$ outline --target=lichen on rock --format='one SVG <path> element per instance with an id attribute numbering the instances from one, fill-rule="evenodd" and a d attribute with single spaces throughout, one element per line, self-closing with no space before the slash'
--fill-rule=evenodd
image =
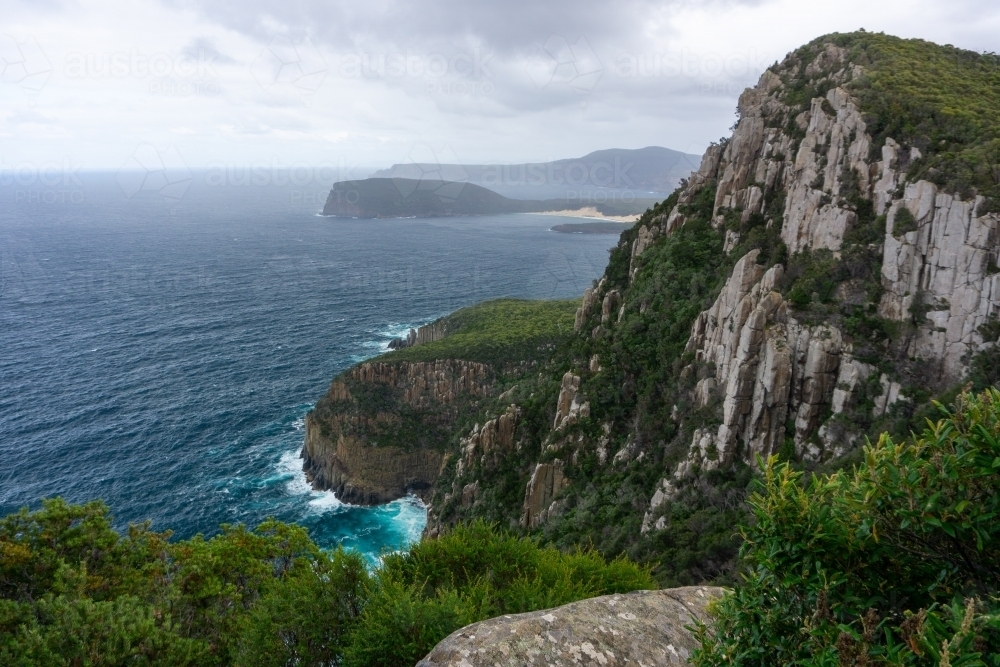
<path id="1" fill-rule="evenodd" d="M 691 629 L 696 623 L 710 621 L 707 609 L 709 602 L 722 596 L 724 592 L 721 588 L 696 586 L 654 591 L 639 591 L 627 594 L 609 595 L 576 602 L 552 609 L 499 617 L 472 624 L 453 633 L 441 642 L 416 667 L 493 667 L 497 665 L 543 665 L 555 667 L 585 664 L 611 667 L 621 665 L 678 666 L 685 665 L 698 643 Z"/>

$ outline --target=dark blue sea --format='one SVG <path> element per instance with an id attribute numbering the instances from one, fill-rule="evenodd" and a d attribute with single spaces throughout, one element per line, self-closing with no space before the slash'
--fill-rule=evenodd
<path id="1" fill-rule="evenodd" d="M 382 351 L 393 337 L 458 308 L 495 297 L 553 298 L 578 296 L 604 268 L 614 236 L 563 234 L 547 231 L 562 219 L 538 215 L 370 221 L 318 217 L 328 187 L 218 185 L 196 173 L 183 188 L 136 188 L 116 174 L 72 174 L 61 182 L 25 174 L 0 184 L 0 514 L 39 506 L 42 498 L 60 495 L 75 503 L 100 498 L 109 503 L 118 527 L 149 518 L 156 530 L 172 529 L 179 538 L 216 532 L 220 523 L 256 524 L 270 516 L 304 525 L 321 546 L 346 545 L 371 557 L 419 539 L 426 513 L 417 499 L 404 499 L 376 508 L 348 506 L 306 485 L 299 458 L 304 416 L 338 372 Z"/>

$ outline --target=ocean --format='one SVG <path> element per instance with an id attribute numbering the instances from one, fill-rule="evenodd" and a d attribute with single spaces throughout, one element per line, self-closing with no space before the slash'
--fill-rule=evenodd
<path id="1" fill-rule="evenodd" d="M 371 559 L 419 539 L 427 514 L 418 499 L 406 498 L 375 508 L 342 505 L 331 493 L 313 491 L 304 480 L 299 457 L 304 416 L 338 372 L 385 350 L 390 339 L 458 308 L 496 297 L 563 298 L 578 296 L 602 273 L 616 236 L 554 233 L 548 228 L 566 219 L 530 214 L 433 219 L 345 220 L 318 216 L 328 188 L 317 185 L 233 185 L 196 173 L 169 187 L 139 185 L 115 173 L 74 173 L 59 182 L 28 171 L 0 180 L 0 515 L 40 505 L 40 499 L 60 495 L 74 503 L 100 498 L 109 504 L 118 528 L 146 519 L 179 538 L 215 533 L 221 523 L 255 525 L 269 516 L 305 526 L 318 545 L 356 548 Z"/>

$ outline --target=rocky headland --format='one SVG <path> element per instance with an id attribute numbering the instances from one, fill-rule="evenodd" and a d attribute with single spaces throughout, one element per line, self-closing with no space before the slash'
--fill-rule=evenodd
<path id="1" fill-rule="evenodd" d="M 438 534 L 457 522 L 479 517 L 542 537 L 558 545 L 592 544 L 602 551 L 657 562 L 657 576 L 667 585 L 730 577 L 739 541 L 729 528 L 741 518 L 746 486 L 761 457 L 776 456 L 810 469 L 847 466 L 866 439 L 884 430 L 904 436 L 980 370 L 1000 336 L 999 195 L 984 169 L 959 176 L 952 155 L 980 156 L 975 132 L 955 145 L 904 127 L 934 127 L 919 119 L 902 127 L 882 101 L 913 96 L 874 53 L 903 41 L 857 32 L 851 36 L 817 40 L 772 67 L 740 97 L 733 135 L 709 148 L 679 189 L 624 231 L 603 276 L 583 295 L 568 330 L 495 363 L 484 360 L 485 337 L 472 344 L 445 322 L 412 333 L 386 359 L 367 362 L 337 380 L 309 417 L 304 458 L 313 483 L 354 502 L 379 502 L 416 490 L 430 503 L 427 535 Z M 391 358 L 421 350 L 420 362 Z"/>

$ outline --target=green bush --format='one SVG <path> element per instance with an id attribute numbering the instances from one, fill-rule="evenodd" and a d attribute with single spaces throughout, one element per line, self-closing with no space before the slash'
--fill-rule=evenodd
<path id="1" fill-rule="evenodd" d="M 113 529 L 107 506 L 99 502 L 71 506 L 61 499 L 51 499 L 37 512 L 19 511 L 0 520 L 0 665 L 325 665 L 342 651 L 343 638 L 358 614 L 368 578 L 363 559 L 356 554 L 320 551 L 301 527 L 269 521 L 252 531 L 239 526 L 224 526 L 216 537 L 170 542 L 170 534 L 150 532 L 148 524 L 130 527 L 124 538 Z"/>
<path id="2" fill-rule="evenodd" d="M 561 552 L 552 548 L 541 548 L 536 541 L 503 533 L 486 523 L 477 522 L 457 528 L 438 539 L 423 541 L 406 552 L 387 555 L 375 575 L 374 592 L 363 612 L 346 653 L 346 665 L 411 666 L 449 633 L 469 623 L 499 615 L 548 608 L 595 596 L 657 587 L 648 571 L 620 558 L 608 563 L 594 551 Z"/>
<path id="3" fill-rule="evenodd" d="M 787 464 L 768 461 L 760 487 L 749 500 L 755 522 L 747 529 L 741 555 L 745 569 L 742 582 L 718 604 L 713 628 L 700 627 L 701 646 L 693 661 L 700 667 L 711 665 L 1000 665 L 1000 520 L 1000 392 L 992 389 L 978 396 L 961 395 L 952 414 L 928 426 L 918 440 L 896 444 L 886 435 L 865 450 L 863 462 L 852 471 L 813 477 L 808 484 Z"/>
<path id="4" fill-rule="evenodd" d="M 411 665 L 449 633 L 466 624 L 495 615 L 551 607 L 590 596 L 655 587 L 648 571 L 622 559 L 608 562 L 593 552 L 563 553 L 481 523 L 455 529 L 443 538 L 418 543 L 405 552 L 387 555 L 382 566 L 370 574 L 358 553 L 319 550 L 301 527 L 268 520 L 254 531 L 225 525 L 216 537 L 170 542 L 168 533 L 152 533 L 146 525 L 132 527 L 124 538 L 112 529 L 107 507 L 99 502 L 73 506 L 54 498 L 36 512 L 21 511 L 0 520 L 0 666 L 159 665 L 227 665 L 244 666 Z"/>

